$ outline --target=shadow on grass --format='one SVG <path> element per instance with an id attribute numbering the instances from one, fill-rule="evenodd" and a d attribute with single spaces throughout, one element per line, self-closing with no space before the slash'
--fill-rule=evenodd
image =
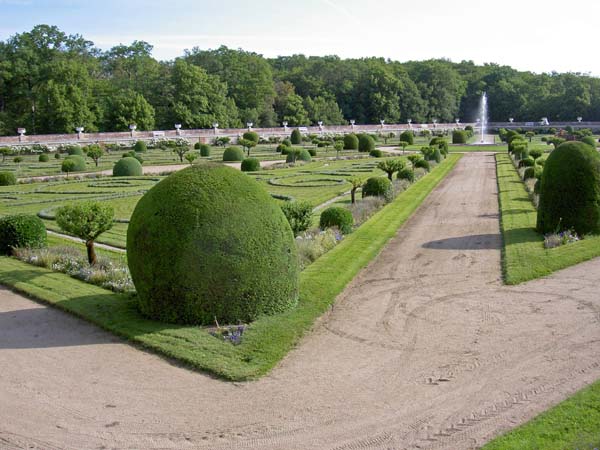
<path id="1" fill-rule="evenodd" d="M 504 237 L 506 245 L 526 243 L 537 242 L 541 243 L 544 239 L 542 235 L 536 232 L 535 229 L 527 227 L 528 228 L 517 228 L 504 231 Z"/>
<path id="2" fill-rule="evenodd" d="M 501 234 L 490 234 L 470 235 L 431 241 L 422 245 L 423 248 L 437 249 L 442 250 L 485 250 L 490 249 L 501 250 L 502 242 Z"/>

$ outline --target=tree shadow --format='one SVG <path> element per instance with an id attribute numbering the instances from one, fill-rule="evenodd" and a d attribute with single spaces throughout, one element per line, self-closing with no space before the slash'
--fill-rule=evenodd
<path id="1" fill-rule="evenodd" d="M 527 227 L 525 228 L 517 228 L 504 231 L 504 240 L 506 245 L 527 243 L 536 242 L 543 243 L 543 236 L 535 231 L 535 229 Z"/>
<path id="2" fill-rule="evenodd" d="M 481 234 L 477 235 L 470 235 L 437 240 L 428 242 L 422 245 L 423 248 L 426 248 L 442 250 L 485 250 L 490 249 L 499 250 L 502 246 L 502 238 L 500 234 Z"/>

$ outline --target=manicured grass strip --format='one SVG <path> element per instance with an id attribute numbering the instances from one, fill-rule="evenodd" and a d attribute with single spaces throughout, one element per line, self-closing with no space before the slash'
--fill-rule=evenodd
<path id="1" fill-rule="evenodd" d="M 230 380 L 252 379 L 266 374 L 288 353 L 319 316 L 323 314 L 358 272 L 377 256 L 388 241 L 442 179 L 450 172 L 461 156 L 452 155 L 405 191 L 334 248 L 302 272 L 300 280 L 300 300 L 298 306 L 287 313 L 261 319 L 253 323 L 245 334 L 242 345 L 233 346 L 209 335 L 205 329 L 199 327 L 170 325 L 145 319 L 137 311 L 135 297 L 113 293 L 48 270 L 31 266 L 11 258 L 0 257 L 0 283 L 66 310 L 118 335 L 162 354 Z"/>
<path id="2" fill-rule="evenodd" d="M 543 245 L 543 236 L 535 231 L 537 212 L 529 198 L 524 186 L 516 170 L 507 154 L 496 154 L 496 160 L 501 218 L 501 225 L 504 241 L 502 262 L 504 276 L 506 284 L 516 284 L 544 276 L 556 271 L 596 257 L 600 256 L 600 236 L 587 237 L 581 241 L 551 249 L 545 249 Z"/>
<path id="3" fill-rule="evenodd" d="M 507 144 L 491 144 L 479 145 L 474 143 L 470 145 L 458 145 L 454 144 L 449 146 L 449 153 L 456 152 L 507 152 Z"/>
<path id="4" fill-rule="evenodd" d="M 481 450 L 524 450 L 528 449 L 559 450 L 571 449 L 588 450 L 600 448 L 600 380 L 551 409 L 534 418 L 529 422 L 504 435 L 500 436 L 484 446 Z"/>

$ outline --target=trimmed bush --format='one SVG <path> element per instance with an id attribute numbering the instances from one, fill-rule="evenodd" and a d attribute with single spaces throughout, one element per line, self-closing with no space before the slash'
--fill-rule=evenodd
<path id="1" fill-rule="evenodd" d="M 428 171 L 430 171 L 430 165 L 429 161 L 422 159 L 418 159 L 420 160 L 415 161 L 414 166 L 416 168 L 422 168 Z"/>
<path id="2" fill-rule="evenodd" d="M 261 169 L 260 162 L 257 158 L 245 158 L 241 163 L 241 171 L 246 172 L 252 172 L 257 171 Z"/>
<path id="3" fill-rule="evenodd" d="M 281 144 L 285 146 L 290 147 L 292 146 L 292 144 L 291 140 L 286 138 L 282 140 Z"/>
<path id="4" fill-rule="evenodd" d="M 69 156 L 63 160 L 63 165 L 65 161 L 73 161 L 74 165 L 73 164 L 72 172 L 85 171 L 87 166 L 86 167 L 86 162 L 84 158 L 82 156 L 76 155 L 71 155 Z"/>
<path id="5" fill-rule="evenodd" d="M 533 149 L 529 151 L 529 156 L 536 160 L 542 156 L 543 155 L 543 151 L 538 149 Z"/>
<path id="6" fill-rule="evenodd" d="M 452 143 L 455 144 L 466 144 L 468 139 L 468 136 L 466 131 L 462 130 L 454 130 L 452 134 Z"/>
<path id="7" fill-rule="evenodd" d="M 229 147 L 227 148 L 226 148 L 223 154 L 223 161 L 230 162 L 238 162 L 243 160 L 244 158 L 244 153 L 242 149 L 238 147 Z"/>
<path id="8" fill-rule="evenodd" d="M 276 147 L 276 151 L 279 153 L 282 153 L 284 155 L 288 153 L 284 153 L 284 150 L 288 149 L 290 147 L 284 144 L 280 144 Z"/>
<path id="9" fill-rule="evenodd" d="M 414 135 L 412 131 L 408 131 L 408 130 L 401 133 L 399 139 L 401 141 L 407 142 L 409 146 L 414 144 Z"/>
<path id="10" fill-rule="evenodd" d="M 287 201 L 280 206 L 295 236 L 308 229 L 312 225 L 313 206 L 309 202 L 303 201 Z"/>
<path id="11" fill-rule="evenodd" d="M 383 156 L 383 152 L 382 151 L 378 149 L 374 149 L 369 152 L 369 155 L 376 158 L 380 158 Z"/>
<path id="12" fill-rule="evenodd" d="M 16 185 L 17 181 L 15 174 L 13 172 L 9 172 L 3 171 L 5 172 L 0 172 L 0 186 L 3 186 Z"/>
<path id="13" fill-rule="evenodd" d="M 309 153 L 311 157 L 316 157 L 317 155 L 317 150 L 312 148 L 310 149 L 308 149 L 308 153 Z"/>
<path id="14" fill-rule="evenodd" d="M 279 206 L 256 181 L 234 169 L 221 165 L 207 164 L 191 167 L 174 173 L 157 184 L 140 199 L 131 217 L 127 235 L 128 263 L 138 295 L 140 310 L 149 317 L 165 322 L 196 324 L 214 324 L 216 319 L 222 324 L 254 321 L 259 316 L 280 313 L 295 306 L 298 296 L 298 258 L 292 230 Z"/>
<path id="15" fill-rule="evenodd" d="M 337 207 L 333 206 L 326 209 L 321 213 L 319 225 L 322 230 L 333 227 L 337 227 L 343 234 L 349 234 L 352 230 L 354 220 L 352 214 L 348 209 L 341 207 Z"/>
<path id="16" fill-rule="evenodd" d="M 533 167 L 535 164 L 535 160 L 529 156 L 519 161 L 519 167 Z"/>
<path id="17" fill-rule="evenodd" d="M 138 140 L 133 147 L 133 151 L 137 153 L 142 153 L 147 151 L 147 145 L 145 141 Z"/>
<path id="18" fill-rule="evenodd" d="M 201 158 L 202 157 L 209 157 L 211 153 L 211 148 L 209 145 L 205 144 L 200 144 L 199 149 Z"/>
<path id="19" fill-rule="evenodd" d="M 344 150 L 358 150 L 359 145 L 359 141 L 358 137 L 354 134 L 351 133 L 344 136 L 343 141 L 344 146 L 343 147 Z"/>
<path id="20" fill-rule="evenodd" d="M 591 146 L 594 148 L 596 148 L 598 143 L 597 143 L 596 139 L 591 136 L 586 136 L 582 138 L 581 141 L 582 142 Z"/>
<path id="21" fill-rule="evenodd" d="M 54 158 L 58 160 L 59 159 L 61 158 L 60 153 L 56 152 L 54 155 Z"/>
<path id="22" fill-rule="evenodd" d="M 0 254 L 12 254 L 12 248 L 23 247 L 39 248 L 47 246 L 47 234 L 45 226 L 42 220 L 38 216 L 23 214 L 11 215 L 0 218 Z"/>
<path id="23" fill-rule="evenodd" d="M 255 132 L 250 131 L 243 133 L 243 139 L 249 140 L 254 142 L 257 144 L 258 144 L 260 139 L 258 134 Z"/>
<path id="24" fill-rule="evenodd" d="M 143 175 L 143 169 L 141 164 L 136 158 L 130 157 L 124 157 L 118 161 L 113 167 L 113 176 L 117 177 L 122 176 L 139 176 Z"/>
<path id="25" fill-rule="evenodd" d="M 391 200 L 392 194 L 392 184 L 390 180 L 386 177 L 370 177 L 364 184 L 362 188 L 362 197 L 375 196 L 383 197 L 387 200 Z"/>
<path id="26" fill-rule="evenodd" d="M 298 154 L 297 159 L 306 162 L 310 162 L 312 161 L 312 157 L 308 150 L 304 149 L 301 149 Z"/>
<path id="27" fill-rule="evenodd" d="M 80 146 L 76 145 L 70 145 L 66 147 L 66 152 L 67 150 L 68 155 L 72 155 L 83 156 L 84 154 L 83 150 Z"/>
<path id="28" fill-rule="evenodd" d="M 527 167 L 524 172 L 524 180 L 530 179 L 531 178 L 535 178 L 535 168 L 531 166 L 532 167 Z"/>
<path id="29" fill-rule="evenodd" d="M 397 179 L 400 179 L 407 180 L 412 183 L 415 179 L 415 175 L 413 170 L 411 168 L 405 167 L 401 169 L 400 169 L 397 174 Z"/>
<path id="30" fill-rule="evenodd" d="M 367 134 L 362 134 L 358 136 L 359 143 L 358 148 L 359 152 L 370 152 L 374 150 L 375 148 L 375 143 L 374 138 Z"/>
<path id="31" fill-rule="evenodd" d="M 201 145 L 200 142 L 196 142 L 194 145 L 194 149 L 197 150 L 199 150 Z"/>
<path id="32" fill-rule="evenodd" d="M 38 158 L 38 161 L 41 162 L 47 162 L 49 161 L 49 157 L 48 154 L 40 154 Z"/>
<path id="33" fill-rule="evenodd" d="M 442 154 L 439 148 L 437 147 L 436 147 L 433 152 L 432 155 L 432 160 L 436 161 L 436 163 L 440 163 L 442 159 Z"/>
<path id="34" fill-rule="evenodd" d="M 560 145 L 547 157 L 541 181 L 540 198 L 537 220 L 537 230 L 542 233 L 549 233 L 573 228 L 579 235 L 600 232 L 600 157 L 594 148 L 581 142 L 568 142 Z"/>
<path id="35" fill-rule="evenodd" d="M 298 145 L 302 144 L 302 135 L 298 129 L 294 129 L 291 134 L 290 139 L 290 145 Z"/>
<path id="36" fill-rule="evenodd" d="M 305 149 L 289 149 L 287 153 L 286 163 L 293 163 L 297 161 L 310 162 L 312 158 L 309 152 Z"/>

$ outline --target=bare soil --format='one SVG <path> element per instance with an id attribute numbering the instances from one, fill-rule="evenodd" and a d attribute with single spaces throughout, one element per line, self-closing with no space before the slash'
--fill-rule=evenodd
<path id="1" fill-rule="evenodd" d="M 256 382 L 228 383 L 178 367 L 129 345 L 87 323 L 4 290 L 0 291 L 0 447 L 12 448 L 79 449 L 97 448 L 200 449 L 462 449 L 476 448 L 494 436 L 525 421 L 600 377 L 600 299 L 596 288 L 600 273 L 600 260 L 591 261 L 515 288 L 501 285 L 499 224 L 494 157 L 488 153 L 465 155 L 452 173 L 439 185 L 376 260 L 349 285 L 330 312 L 320 319 L 311 332 L 271 374 Z"/>

